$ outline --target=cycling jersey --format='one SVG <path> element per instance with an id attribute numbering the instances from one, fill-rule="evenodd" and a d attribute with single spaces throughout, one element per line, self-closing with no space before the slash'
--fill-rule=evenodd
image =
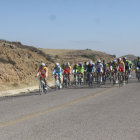
<path id="1" fill-rule="evenodd" d="M 93 72 L 94 71 L 94 67 L 96 66 L 93 65 L 87 65 L 87 72 Z"/>
<path id="2" fill-rule="evenodd" d="M 54 74 L 61 75 L 62 74 L 62 70 L 60 66 L 56 67 L 55 67 L 53 71 L 53 76 Z"/>
<path id="3" fill-rule="evenodd" d="M 126 64 L 124 65 L 128 67 L 129 65 L 129 61 L 127 60 L 124 62 Z"/>
<path id="4" fill-rule="evenodd" d="M 136 63 L 136 67 L 139 67 L 140 69 L 140 60 L 137 60 Z"/>
<path id="5" fill-rule="evenodd" d="M 78 73 L 84 73 L 84 67 L 82 66 L 83 67 L 77 66 L 77 69 Z"/>
<path id="6" fill-rule="evenodd" d="M 69 74 L 71 73 L 71 66 L 66 66 L 64 69 L 64 73 Z"/>
<path id="7" fill-rule="evenodd" d="M 121 61 L 118 65 L 118 66 L 117 70 L 120 71 L 124 72 L 125 70 L 125 65 L 123 61 Z"/>
<path id="8" fill-rule="evenodd" d="M 73 68 L 73 73 L 76 72 L 77 72 L 77 66 L 75 64 Z"/>
<path id="9" fill-rule="evenodd" d="M 106 72 L 107 70 L 107 64 L 103 64 L 103 71 Z"/>
<path id="10" fill-rule="evenodd" d="M 117 65 L 118 67 L 117 63 L 113 63 L 112 66 L 113 69 L 117 69 Z"/>
<path id="11" fill-rule="evenodd" d="M 88 66 L 89 65 L 84 65 L 84 70 L 86 71 Z"/>
<path id="12" fill-rule="evenodd" d="M 127 60 L 123 63 L 125 64 L 125 69 L 128 70 L 130 69 L 130 62 L 131 61 Z"/>
<path id="13" fill-rule="evenodd" d="M 44 68 L 40 68 L 38 71 L 38 74 L 37 75 L 41 74 L 39 75 L 43 76 L 48 76 L 48 68 L 46 67 L 42 67 Z"/>
<path id="14" fill-rule="evenodd" d="M 111 64 L 107 64 L 107 70 L 108 72 L 112 71 L 112 67 Z"/>
<path id="15" fill-rule="evenodd" d="M 102 72 L 103 72 L 103 64 L 101 62 L 100 64 L 96 64 L 95 68 L 96 66 L 96 71 L 97 73 Z"/>

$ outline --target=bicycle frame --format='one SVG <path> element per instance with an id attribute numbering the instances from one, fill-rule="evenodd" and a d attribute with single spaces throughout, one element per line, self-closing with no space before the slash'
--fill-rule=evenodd
<path id="1" fill-rule="evenodd" d="M 58 74 L 56 74 L 55 77 L 55 89 L 60 89 L 60 83 L 59 78 L 60 78 Z"/>
<path id="2" fill-rule="evenodd" d="M 123 72 L 121 71 L 119 71 L 119 79 L 118 77 L 119 81 L 119 87 L 122 85 L 124 78 Z"/>
<path id="3" fill-rule="evenodd" d="M 40 77 L 39 87 L 39 91 L 40 95 L 44 93 L 46 94 L 47 90 L 46 91 L 45 87 L 46 86 L 47 89 L 47 85 L 44 84 L 46 83 L 45 82 L 43 78 L 44 77 Z"/>

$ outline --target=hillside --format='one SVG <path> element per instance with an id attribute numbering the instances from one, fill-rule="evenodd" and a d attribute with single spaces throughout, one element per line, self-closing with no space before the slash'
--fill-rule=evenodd
<path id="1" fill-rule="evenodd" d="M 134 62 L 135 59 L 137 59 L 137 56 L 129 54 L 130 55 L 121 56 L 123 57 L 127 57 L 130 61 Z"/>
<path id="2" fill-rule="evenodd" d="M 33 84 L 37 82 L 35 82 L 35 78 L 34 77 L 41 62 L 45 62 L 48 64 L 52 63 L 51 62 L 51 59 L 47 59 L 49 58 L 49 55 L 47 55 L 41 51 L 34 47 L 30 46 L 23 45 L 19 42 L 10 42 L 2 40 L 0 40 L 0 90 L 6 89 L 10 89 L 11 87 L 18 88 L 22 86 L 34 85 Z"/>
<path id="3" fill-rule="evenodd" d="M 91 49 L 81 50 L 74 50 L 64 49 L 66 50 L 62 49 L 64 50 L 60 49 L 42 49 L 41 47 L 40 51 L 41 50 L 47 54 L 47 55 L 49 54 L 53 60 L 58 62 L 60 63 L 64 63 L 69 61 L 72 64 L 76 64 L 78 62 L 83 62 L 91 60 L 93 60 L 93 62 L 95 62 L 99 59 L 103 60 L 104 58 L 107 61 L 114 59 L 117 56 L 107 54 L 102 52 L 90 50 Z"/>
<path id="4" fill-rule="evenodd" d="M 38 84 L 38 81 L 35 81 L 35 76 L 39 66 L 42 62 L 45 62 L 49 67 L 49 79 L 51 79 L 51 75 L 53 67 L 55 62 L 59 62 L 61 64 L 69 61 L 72 65 L 80 61 L 84 62 L 85 61 L 89 61 L 91 58 L 94 62 L 98 59 L 104 59 L 109 60 L 114 58 L 115 56 L 110 55 L 105 53 L 89 50 L 64 50 L 44 49 L 38 49 L 32 46 L 30 46 L 24 45 L 19 42 L 11 42 L 3 40 L 0 40 L 0 91 L 9 89 L 26 87 L 36 85 Z"/>

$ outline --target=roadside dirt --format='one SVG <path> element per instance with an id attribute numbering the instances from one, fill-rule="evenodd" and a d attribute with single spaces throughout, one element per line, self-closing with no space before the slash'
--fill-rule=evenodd
<path id="1" fill-rule="evenodd" d="M 63 50 L 53 49 L 39 49 L 32 46 L 30 46 L 24 45 L 19 42 L 11 42 L 3 40 L 0 40 L 0 95 L 4 95 L 6 96 L 10 94 L 16 94 L 21 92 L 33 90 L 37 88 L 38 86 L 38 81 L 35 80 L 35 76 L 41 63 L 43 62 L 47 64 L 49 69 L 49 74 L 48 81 L 52 81 L 52 71 L 56 62 L 59 62 L 61 66 L 64 62 L 70 62 L 72 66 L 78 62 L 83 62 L 91 60 L 96 61 L 98 60 L 96 59 L 101 59 L 101 60 L 105 59 L 108 61 L 114 58 L 115 56 L 101 52 L 90 50 L 89 49 L 83 50 L 66 50 L 68 49 Z"/>

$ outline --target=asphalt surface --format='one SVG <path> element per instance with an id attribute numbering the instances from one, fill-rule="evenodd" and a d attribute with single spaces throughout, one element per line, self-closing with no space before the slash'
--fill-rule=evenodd
<path id="1" fill-rule="evenodd" d="M 140 84 L 133 76 L 128 84 L 120 88 L 119 89 L 118 85 L 113 86 L 109 84 L 103 85 L 99 88 L 86 88 L 88 87 L 78 88 L 72 87 L 68 89 L 58 90 L 52 90 L 45 95 L 39 95 L 38 92 L 33 92 L 29 94 L 24 94 L 16 96 L 0 98 L 0 139 L 3 140 L 140 140 Z"/>

